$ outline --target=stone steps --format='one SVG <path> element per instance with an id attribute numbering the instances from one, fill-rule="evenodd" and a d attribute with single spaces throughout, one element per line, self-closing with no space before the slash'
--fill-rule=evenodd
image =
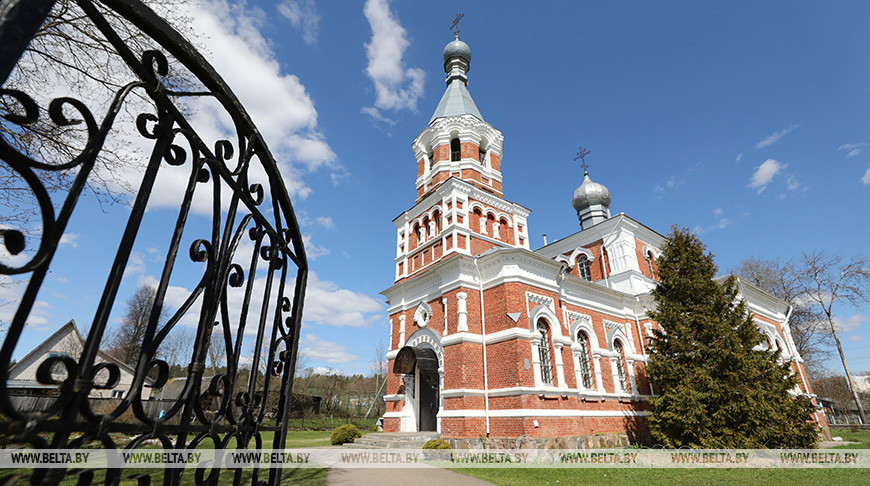
<path id="1" fill-rule="evenodd" d="M 440 438 L 440 433 L 434 432 L 399 432 L 397 433 L 369 433 L 365 437 L 356 439 L 353 443 L 346 443 L 343 447 L 365 449 L 421 449 L 425 443 L 431 440 Z"/>

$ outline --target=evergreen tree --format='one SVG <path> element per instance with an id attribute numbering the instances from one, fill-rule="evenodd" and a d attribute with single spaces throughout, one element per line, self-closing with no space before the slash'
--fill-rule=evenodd
<path id="1" fill-rule="evenodd" d="M 757 348 L 763 337 L 751 318 L 743 301 L 736 301 L 737 291 L 735 278 L 731 277 L 721 286 L 713 281 L 717 268 L 710 253 L 705 253 L 705 246 L 688 230 L 674 227 L 658 261 L 659 286 L 652 292 L 658 308 L 648 314 L 663 328 L 661 332 L 656 330 L 651 340 L 648 375 L 660 396 L 652 401 L 650 428 L 656 440 L 667 447 L 734 448 L 792 447 L 811 448 L 817 439 L 816 425 L 811 421 L 812 406 L 808 398 L 790 395 L 796 384 L 787 364 L 779 364 L 779 353 Z"/>

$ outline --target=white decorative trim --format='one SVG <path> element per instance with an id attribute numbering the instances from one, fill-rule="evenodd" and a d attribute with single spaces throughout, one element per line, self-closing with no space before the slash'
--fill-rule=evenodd
<path id="1" fill-rule="evenodd" d="M 419 329 L 409 336 L 406 346 L 414 347 L 424 343 L 429 345 L 433 350 L 435 352 L 438 359 L 439 371 L 443 371 L 444 367 L 443 360 L 443 351 L 440 338 L 435 332 L 430 329 Z"/>
<path id="2" fill-rule="evenodd" d="M 445 336 L 448 334 L 448 319 L 447 304 L 448 300 L 446 297 L 442 299 L 443 313 L 444 318 L 442 335 Z"/>
<path id="3" fill-rule="evenodd" d="M 649 244 L 645 244 L 643 248 L 643 254 L 645 258 L 648 258 L 648 254 L 652 254 L 653 258 L 657 259 L 661 256 L 661 251 L 657 248 Z"/>
<path id="4" fill-rule="evenodd" d="M 502 418 L 507 417 L 521 417 L 525 418 L 532 417 L 645 417 L 649 413 L 645 411 L 616 410 L 612 411 L 590 410 L 567 410 L 545 409 L 507 409 L 505 410 L 489 410 L 489 416 Z M 444 410 L 439 413 L 439 417 L 443 418 L 474 417 L 485 417 L 485 410 L 467 410 Z"/>
<path id="5" fill-rule="evenodd" d="M 570 270 L 574 268 L 577 260 L 581 254 L 586 256 L 588 261 L 590 262 L 594 261 L 594 256 L 591 251 L 583 247 L 578 247 L 573 250 L 571 255 L 567 257 L 563 254 L 556 257 L 555 256 L 555 260 L 566 263 Z"/>
<path id="6" fill-rule="evenodd" d="M 428 303 L 424 301 L 419 304 L 416 309 L 413 316 L 414 322 L 421 328 L 425 328 L 428 324 L 430 320 L 433 313 L 431 307 Z"/>
<path id="7" fill-rule="evenodd" d="M 405 326 L 406 316 L 400 314 L 399 318 L 399 322 L 400 326 L 399 331 L 399 337 L 398 348 L 404 347 L 405 343 L 405 338 L 406 328 Z"/>
<path id="8" fill-rule="evenodd" d="M 605 399 L 641 401 L 648 400 L 649 395 L 642 395 L 622 393 L 601 392 L 571 388 L 567 390 L 555 387 L 547 386 L 541 386 L 539 387 L 510 387 L 491 389 L 488 391 L 489 397 L 530 396 L 565 396 L 567 395 L 576 396 L 582 399 L 591 399 L 598 400 Z M 483 396 L 485 391 L 481 389 L 451 389 L 441 391 L 443 396 L 449 398 Z"/>
<path id="9" fill-rule="evenodd" d="M 468 332 L 467 311 L 467 293 L 463 292 L 456 293 L 457 301 L 457 313 L 458 317 L 457 332 L 461 333 Z"/>
<path id="10" fill-rule="evenodd" d="M 480 334 L 475 334 L 467 332 L 456 332 L 456 333 L 443 337 L 440 344 L 445 347 L 462 343 L 467 343 L 482 344 L 482 338 Z"/>
<path id="11" fill-rule="evenodd" d="M 534 303 L 547 305 L 551 311 L 554 311 L 554 299 L 552 298 L 530 292 L 526 291 L 526 299 Z"/>

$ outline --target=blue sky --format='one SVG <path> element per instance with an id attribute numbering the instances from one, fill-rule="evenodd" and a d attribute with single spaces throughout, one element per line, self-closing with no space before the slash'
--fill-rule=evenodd
<path id="1" fill-rule="evenodd" d="M 870 8 L 866 2 L 578 2 L 340 1 L 286 0 L 226 4 L 219 0 L 206 0 L 196 13 L 199 44 L 240 97 L 286 170 L 285 177 L 308 242 L 312 274 L 301 345 L 310 366 L 347 372 L 367 371 L 377 342 L 388 337 L 386 306 L 379 292 L 393 284 L 396 231 L 390 221 L 413 204 L 416 169 L 410 142 L 425 127 L 445 87 L 440 52 L 452 38 L 449 28 L 455 13 L 464 12 L 460 35 L 473 51 L 468 87 L 484 118 L 505 135 L 503 167 L 505 198 L 533 209 L 528 223 L 533 247 L 541 246 L 543 232 L 553 241 L 580 229 L 569 200 L 583 173 L 572 159 L 579 144 L 590 149 L 590 176 L 611 190 L 613 213 L 623 212 L 665 235 L 673 223 L 697 230 L 723 270 L 750 256 L 793 258 L 808 250 L 820 249 L 847 256 L 867 253 L 870 177 L 870 38 L 865 34 Z M 18 350 L 20 354 L 72 317 L 85 329 L 102 285 L 96 265 L 81 266 L 111 249 L 125 210 L 112 208 L 95 224 L 90 220 L 74 220 L 40 300 L 44 302 Z M 845 351 L 853 371 L 870 369 L 870 306 L 838 308 Z M 160 272 L 160 238 L 144 240 L 119 300 Z M 167 196 L 165 206 L 151 208 L 148 223 L 156 235 L 172 198 Z M 97 208 L 90 198 L 82 209 Z"/>

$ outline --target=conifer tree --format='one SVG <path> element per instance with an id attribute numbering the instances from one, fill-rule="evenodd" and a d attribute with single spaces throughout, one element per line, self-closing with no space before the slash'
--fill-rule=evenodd
<path id="1" fill-rule="evenodd" d="M 650 426 L 655 440 L 668 447 L 733 448 L 813 448 L 818 435 L 815 424 L 811 421 L 812 405 L 807 398 L 788 393 L 797 386 L 787 363 L 779 364 L 779 351 L 773 352 L 758 347 L 763 338 L 748 312 L 744 301 L 735 301 L 737 294 L 736 280 L 730 276 L 722 286 L 713 281 L 717 269 L 712 256 L 689 230 L 674 227 L 658 261 L 659 286 L 652 292 L 658 308 L 648 314 L 661 325 L 661 332 L 656 330 L 651 340 L 648 375 L 660 396 L 653 400 Z"/>

